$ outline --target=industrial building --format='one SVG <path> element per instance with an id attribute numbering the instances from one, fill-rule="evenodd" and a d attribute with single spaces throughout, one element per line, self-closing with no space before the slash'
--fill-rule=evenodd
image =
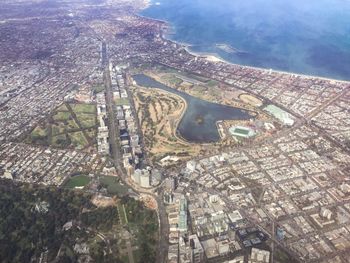
<path id="1" fill-rule="evenodd" d="M 294 124 L 294 120 L 292 115 L 287 112 L 274 105 L 269 105 L 263 109 L 266 111 L 282 122 L 282 123 L 287 126 L 291 126 Z"/>

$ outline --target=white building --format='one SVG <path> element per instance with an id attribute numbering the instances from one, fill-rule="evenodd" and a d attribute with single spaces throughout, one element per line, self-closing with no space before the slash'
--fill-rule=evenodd
<path id="1" fill-rule="evenodd" d="M 191 172 L 195 171 L 196 167 L 196 162 L 192 160 L 193 161 L 188 161 L 186 165 L 187 170 L 190 172 Z"/>
<path id="2" fill-rule="evenodd" d="M 143 172 L 140 177 L 140 186 L 146 188 L 152 187 L 151 186 L 151 175 L 149 171 L 145 171 L 147 172 Z"/>
<path id="3" fill-rule="evenodd" d="M 249 261 L 247 262 L 252 263 L 269 263 L 270 261 L 270 252 L 265 250 L 261 250 L 256 248 L 252 248 L 251 252 L 251 256 Z"/>
<path id="4" fill-rule="evenodd" d="M 142 172 L 140 169 L 136 169 L 132 175 L 133 176 L 131 176 L 133 180 L 136 184 L 140 185 L 141 180 L 141 176 Z"/>
<path id="5" fill-rule="evenodd" d="M 276 118 L 281 121 L 284 125 L 290 126 L 294 125 L 294 118 L 292 115 L 285 111 L 274 105 L 268 105 L 268 106 L 264 108 L 264 110 L 271 114 Z"/>

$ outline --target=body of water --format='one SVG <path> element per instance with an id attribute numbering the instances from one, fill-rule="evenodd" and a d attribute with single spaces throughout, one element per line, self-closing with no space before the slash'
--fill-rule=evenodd
<path id="1" fill-rule="evenodd" d="M 182 97 L 187 103 L 187 109 L 179 123 L 177 132 L 185 139 L 191 142 L 197 142 L 201 143 L 208 142 L 215 142 L 221 140 L 217 129 L 216 122 L 220 120 L 226 120 L 249 119 L 253 117 L 247 112 L 241 109 L 213 103 L 194 97 L 188 94 L 169 87 L 143 74 L 138 74 L 133 76 L 133 78 L 139 86 L 161 89 L 175 94 Z"/>
<path id="2" fill-rule="evenodd" d="M 196 52 L 213 53 L 233 63 L 278 70 L 341 79 L 350 81 L 350 0 L 344 0 L 208 0 L 154 0 L 148 9 L 142 10 L 142 15 L 168 21 L 172 28 L 168 36 L 172 40 L 189 44 L 191 50 Z"/>

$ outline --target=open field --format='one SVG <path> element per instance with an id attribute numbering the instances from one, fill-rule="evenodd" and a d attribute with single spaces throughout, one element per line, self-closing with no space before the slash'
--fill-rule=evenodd
<path id="1" fill-rule="evenodd" d="M 86 113 L 95 114 L 96 110 L 96 106 L 93 104 L 86 104 L 80 103 L 78 104 L 70 104 L 70 105 L 72 109 L 75 113 Z"/>
<path id="2" fill-rule="evenodd" d="M 94 143 L 96 135 L 96 106 L 93 104 L 82 104 L 70 103 L 72 104 L 65 103 L 60 106 L 43 122 L 33 129 L 27 138 L 25 142 L 44 145 L 49 145 L 60 148 L 73 148 L 82 149 L 88 147 Z"/>
<path id="3" fill-rule="evenodd" d="M 104 85 L 98 85 L 94 87 L 93 90 L 94 93 L 99 93 L 105 90 L 105 89 Z"/>
<path id="4" fill-rule="evenodd" d="M 182 159 L 197 155 L 201 149 L 200 145 L 189 144 L 176 136 L 176 131 L 177 125 L 186 107 L 186 103 L 183 99 L 176 95 L 159 90 L 154 90 L 138 87 L 133 90 L 135 105 L 138 117 L 141 123 L 141 127 L 143 132 L 145 145 L 146 149 L 150 156 L 152 162 L 156 162 L 168 155 L 176 156 Z"/>
<path id="5" fill-rule="evenodd" d="M 95 127 L 91 127 L 93 128 L 84 129 L 85 135 L 86 133 L 88 137 L 93 139 L 93 141 L 95 137 L 96 139 L 96 129 Z"/>
<path id="6" fill-rule="evenodd" d="M 106 187 L 109 194 L 114 194 L 122 196 L 123 195 L 127 193 L 128 189 L 126 186 L 120 184 L 117 177 L 113 176 L 104 176 L 99 178 L 100 182 L 103 187 Z"/>
<path id="7" fill-rule="evenodd" d="M 71 144 L 70 138 L 65 134 L 64 133 L 54 136 L 52 136 L 51 143 L 52 146 L 58 147 L 62 148 L 67 147 Z"/>
<path id="8" fill-rule="evenodd" d="M 99 194 L 95 194 L 91 199 L 91 201 L 95 206 L 100 207 L 111 207 L 109 206 L 115 207 L 117 206 L 118 200 L 116 197 L 110 198 L 112 197 L 104 196 Z M 119 212 L 118 213 L 119 215 Z"/>
<path id="9" fill-rule="evenodd" d="M 52 124 L 51 127 L 51 135 L 54 136 L 63 134 L 64 136 L 67 127 L 72 126 L 72 123 L 69 124 L 69 122 L 60 122 L 58 121 L 54 123 L 56 124 Z M 77 127 L 75 123 L 73 127 L 74 128 L 76 128 Z"/>
<path id="10" fill-rule="evenodd" d="M 171 74 L 167 74 L 166 76 L 165 74 L 161 77 L 163 81 L 172 85 L 180 85 L 183 81 L 183 80 L 179 78 L 175 75 Z"/>
<path id="11" fill-rule="evenodd" d="M 32 136 L 35 137 L 45 137 L 49 134 L 47 134 L 47 130 L 45 128 L 38 126 L 32 131 Z"/>
<path id="12" fill-rule="evenodd" d="M 69 137 L 73 146 L 77 148 L 84 147 L 88 145 L 88 141 L 86 139 L 83 133 L 79 131 L 80 132 L 73 132 L 68 134 Z"/>
<path id="13" fill-rule="evenodd" d="M 130 103 L 128 99 L 126 98 L 116 98 L 114 101 L 117 106 L 126 105 L 130 105 Z"/>
<path id="14" fill-rule="evenodd" d="M 68 107 L 67 109 L 66 104 L 63 104 L 57 108 L 56 110 L 57 112 L 60 111 L 64 111 L 62 112 L 68 111 Z"/>
<path id="15" fill-rule="evenodd" d="M 68 121 L 70 117 L 70 113 L 67 111 L 57 111 L 57 112 L 53 117 L 54 120 L 57 121 Z"/>
<path id="16" fill-rule="evenodd" d="M 84 129 L 85 128 L 94 127 L 96 124 L 96 117 L 95 119 L 93 115 L 92 117 L 92 114 L 83 113 L 79 112 L 80 113 L 76 113 L 76 114 L 78 121 Z"/>
<path id="17" fill-rule="evenodd" d="M 70 178 L 64 186 L 64 187 L 68 188 L 83 187 L 87 185 L 91 180 L 88 176 L 82 175 L 78 175 Z"/>
<path id="18" fill-rule="evenodd" d="M 262 101 L 261 100 L 257 98 L 252 95 L 245 93 L 244 93 L 239 96 L 239 97 L 242 101 L 255 107 L 259 107 L 263 105 Z"/>
<path id="19" fill-rule="evenodd" d="M 137 201 L 129 200 L 128 202 L 123 204 L 125 214 L 127 215 L 127 221 L 128 227 L 135 238 L 132 240 L 131 244 L 138 246 L 138 254 L 136 259 L 142 259 L 142 261 L 135 261 L 138 262 L 154 262 L 153 258 L 155 257 L 157 247 L 158 233 L 158 222 L 157 217 L 155 211 L 147 209 L 141 202 Z"/>

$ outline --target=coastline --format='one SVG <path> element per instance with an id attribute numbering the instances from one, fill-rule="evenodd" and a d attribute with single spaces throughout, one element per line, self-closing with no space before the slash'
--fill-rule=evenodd
<path id="1" fill-rule="evenodd" d="M 238 65 L 239 64 L 234 64 L 227 60 L 226 60 L 218 55 L 219 54 L 214 53 L 200 52 L 195 52 L 191 50 L 190 51 L 190 46 L 188 43 L 185 48 L 186 51 L 190 54 L 197 57 L 201 57 L 206 59 L 207 60 L 211 62 L 219 62 L 226 63 L 234 65 Z"/>
<path id="2" fill-rule="evenodd" d="M 226 60 L 220 56 L 216 53 L 195 52 L 190 50 L 191 44 L 174 40 L 170 38 L 168 34 L 162 30 L 161 35 L 162 39 L 181 46 L 185 49 L 187 53 L 198 58 L 203 58 L 210 62 L 215 63 L 223 63 L 244 68 L 249 69 L 266 72 L 276 73 L 279 74 L 288 75 L 291 77 L 299 77 L 309 79 L 317 79 L 324 80 L 332 82 L 336 81 L 342 83 L 350 84 L 350 80 L 344 80 L 333 78 L 314 75 L 311 75 L 280 70 L 274 69 L 272 68 L 270 69 L 258 67 L 239 64 Z M 170 22 L 165 20 L 157 19 L 150 17 L 137 13 L 136 15 L 143 18 L 162 23 L 167 27 L 166 31 L 174 27 Z M 144 0 L 144 3 L 148 4 L 141 10 L 149 8 L 152 5 L 150 0 Z"/>
<path id="3" fill-rule="evenodd" d="M 350 80 L 343 80 L 332 78 L 325 77 L 314 75 L 309 75 L 301 73 L 297 73 L 279 70 L 273 69 L 269 69 L 258 67 L 250 66 L 239 64 L 234 63 L 224 59 L 216 53 L 194 52 L 189 49 L 191 45 L 189 44 L 179 42 L 167 39 L 167 40 L 180 45 L 184 46 L 184 49 L 190 54 L 194 56 L 199 58 L 203 58 L 211 62 L 218 63 L 218 62 L 240 67 L 250 69 L 267 72 L 276 73 L 286 75 L 290 75 L 290 77 L 299 77 L 309 79 L 318 79 L 330 81 L 332 82 L 333 81 L 350 84 Z"/>

